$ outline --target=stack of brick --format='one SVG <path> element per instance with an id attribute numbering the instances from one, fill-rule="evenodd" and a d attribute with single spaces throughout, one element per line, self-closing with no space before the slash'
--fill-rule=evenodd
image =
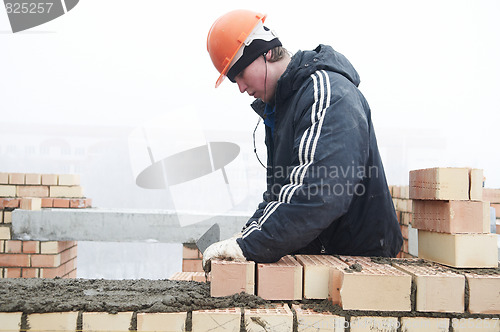
<path id="1" fill-rule="evenodd" d="M 31 277 L 49 278 L 60 277 L 76 277 L 77 241 L 24 241 L 11 239 L 12 212 L 16 209 L 40 210 L 42 208 L 85 208 L 91 206 L 91 200 L 84 197 L 79 176 L 71 174 L 36 174 L 14 173 L 0 173 L 0 277 L 6 278 Z"/>
<path id="2" fill-rule="evenodd" d="M 412 230 L 411 224 L 412 216 L 412 201 L 409 197 L 409 186 L 389 186 L 389 189 L 393 198 L 393 202 L 403 238 L 403 245 L 401 250 L 397 257 L 400 258 L 410 258 L 415 257 L 410 254 L 409 246 L 410 238 L 410 234 Z"/>
<path id="3" fill-rule="evenodd" d="M 490 216 L 489 203 L 482 200 L 483 171 L 478 169 L 458 168 L 433 168 L 410 171 L 410 197 L 413 201 L 413 208 L 412 227 L 418 229 L 418 256 L 432 261 L 459 268 L 486 268 L 498 266 L 497 236 L 490 233 Z"/>
<path id="4" fill-rule="evenodd" d="M 483 199 L 484 201 L 488 201 L 490 202 L 490 206 L 494 208 L 495 209 L 496 225 L 496 229 L 494 230 L 496 234 L 500 234 L 500 189 L 483 188 Z"/>

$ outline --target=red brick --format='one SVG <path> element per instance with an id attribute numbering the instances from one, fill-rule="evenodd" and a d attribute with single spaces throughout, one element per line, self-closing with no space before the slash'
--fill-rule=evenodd
<path id="1" fill-rule="evenodd" d="M 25 184 L 28 185 L 41 185 L 41 174 L 35 174 L 31 173 L 25 175 Z"/>
<path id="2" fill-rule="evenodd" d="M 53 198 L 42 198 L 42 208 L 52 208 L 53 206 Z"/>
<path id="3" fill-rule="evenodd" d="M 210 291 L 212 297 L 218 297 L 236 294 L 243 292 L 250 294 L 255 294 L 255 263 L 251 261 L 239 262 L 234 261 L 212 260 L 211 263 L 211 280 Z"/>
<path id="4" fill-rule="evenodd" d="M 39 269 L 35 268 L 22 268 L 22 278 L 38 278 L 39 276 Z"/>
<path id="5" fill-rule="evenodd" d="M 62 266 L 58 266 L 60 267 L 52 268 L 46 268 L 48 267 L 42 268 L 40 270 L 40 278 L 50 278 L 63 277 L 65 273 L 64 272 L 64 267 Z"/>
<path id="6" fill-rule="evenodd" d="M 370 258 L 349 256 L 341 256 L 342 260 L 351 265 L 357 263 L 363 268 L 360 272 L 353 269 L 342 270 L 343 279 L 340 292 L 341 296 L 342 308 L 346 310 L 366 310 L 389 311 L 411 311 L 410 297 L 411 289 L 411 276 L 387 264 L 379 264 L 371 262 Z"/>
<path id="7" fill-rule="evenodd" d="M 402 212 L 401 215 L 401 219 L 400 224 L 403 225 L 410 225 L 412 222 L 412 213 Z M 412 205 L 413 207 L 413 204 Z"/>
<path id="8" fill-rule="evenodd" d="M 20 201 L 20 209 L 29 210 L 40 210 L 42 206 L 41 198 L 38 198 L 34 197 L 32 198 L 22 198 Z"/>
<path id="9" fill-rule="evenodd" d="M 496 274 L 497 275 L 492 274 L 490 275 L 486 274 L 466 273 L 466 277 L 468 281 L 469 291 L 469 306 L 468 308 L 471 313 L 488 314 L 500 314 L 500 275 Z"/>
<path id="10" fill-rule="evenodd" d="M 92 200 L 89 198 L 82 198 L 78 199 L 70 199 L 70 208 L 86 208 L 91 207 L 92 203 Z"/>
<path id="11" fill-rule="evenodd" d="M 12 240 L 6 240 L 5 243 L 5 252 L 8 253 L 22 253 L 22 241 Z"/>
<path id="12" fill-rule="evenodd" d="M 53 207 L 56 208 L 69 208 L 70 206 L 70 201 L 69 199 L 61 198 L 54 198 L 53 201 Z"/>
<path id="13" fill-rule="evenodd" d="M 17 186 L 17 196 L 20 197 L 37 197 L 41 198 L 50 196 L 49 195 L 49 187 L 47 186 Z"/>
<path id="14" fill-rule="evenodd" d="M 64 278 L 70 278 L 74 279 L 77 278 L 77 270 L 75 269 L 73 270 L 66 275 L 62 277 Z"/>
<path id="15" fill-rule="evenodd" d="M 183 259 L 200 259 L 201 257 L 199 251 L 194 244 L 188 244 L 184 243 L 183 246 Z"/>
<path id="16" fill-rule="evenodd" d="M 0 266 L 7 267 L 29 267 L 30 265 L 30 259 L 29 255 L 25 254 L 0 254 Z"/>
<path id="17" fill-rule="evenodd" d="M 483 188 L 483 201 L 487 201 L 491 203 L 500 203 L 500 189 Z"/>
<path id="18" fill-rule="evenodd" d="M 18 208 L 20 203 L 20 199 L 16 198 L 0 198 L 0 209 L 9 208 Z"/>
<path id="19" fill-rule="evenodd" d="M 409 180 L 409 196 L 411 199 L 432 200 L 469 200 L 469 169 L 465 168 L 430 168 L 410 171 Z"/>
<path id="20" fill-rule="evenodd" d="M 5 268 L 4 271 L 4 277 L 7 278 L 20 278 L 21 276 L 21 268 Z"/>
<path id="21" fill-rule="evenodd" d="M 35 254 L 31 255 L 31 266 L 34 267 L 58 267 L 61 263 L 61 255 L 59 254 Z"/>
<path id="22" fill-rule="evenodd" d="M 401 232 L 404 239 L 408 239 L 408 226 L 404 225 L 400 225 Z"/>
<path id="23" fill-rule="evenodd" d="M 492 207 L 495 209 L 496 218 L 499 219 L 500 217 L 500 204 L 498 203 L 492 203 L 491 206 Z"/>
<path id="24" fill-rule="evenodd" d="M 22 249 L 23 253 L 39 253 L 40 249 L 40 242 L 38 241 L 23 241 Z"/>
<path id="25" fill-rule="evenodd" d="M 465 280 L 465 276 L 444 269 L 438 265 L 428 264 L 427 265 L 417 264 L 418 259 L 412 260 L 405 260 L 395 264 L 396 267 L 411 275 L 416 286 L 416 310 L 423 312 L 453 312 L 460 313 L 464 312 Z"/>
<path id="26" fill-rule="evenodd" d="M 489 213 L 488 204 L 480 201 L 427 201 L 415 200 L 413 204 L 413 214 L 412 227 L 419 229 L 444 233 L 484 233 L 489 232 Z"/>
<path id="27" fill-rule="evenodd" d="M 334 256 L 324 255 L 297 255 L 296 259 L 303 267 L 303 297 L 309 299 L 324 299 L 329 298 L 329 284 L 334 281 L 330 279 L 330 270 L 338 267 L 343 269 L 349 266 Z M 336 285 L 340 288 L 340 272 L 333 278 L 337 278 L 338 282 Z M 339 289 L 337 289 L 336 294 L 337 304 L 340 300 Z"/>
<path id="28" fill-rule="evenodd" d="M 77 248 L 76 246 L 61 252 L 61 263 L 64 263 L 68 261 L 77 257 Z"/>
<path id="29" fill-rule="evenodd" d="M 183 259 L 182 264 L 182 271 L 187 272 L 203 272 L 202 264 L 202 260 L 200 259 Z"/>
<path id="30" fill-rule="evenodd" d="M 282 257 L 277 263 L 261 263 L 257 264 L 257 295 L 267 300 L 302 300 L 302 280 L 303 268 L 291 255 Z"/>
<path id="31" fill-rule="evenodd" d="M 43 174 L 41 175 L 42 185 L 57 185 L 58 183 L 58 175 L 54 174 Z"/>
<path id="32" fill-rule="evenodd" d="M 23 173 L 10 173 L 9 176 L 9 184 L 22 185 L 26 184 L 25 183 L 25 174 Z"/>

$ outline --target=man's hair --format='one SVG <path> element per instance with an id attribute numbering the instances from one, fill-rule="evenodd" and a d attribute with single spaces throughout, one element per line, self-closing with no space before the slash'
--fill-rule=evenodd
<path id="1" fill-rule="evenodd" d="M 282 46 L 277 46 L 271 49 L 272 52 L 271 57 L 268 61 L 271 62 L 275 62 L 279 61 L 284 58 L 285 58 L 286 55 L 291 56 L 290 52 L 287 50 Z"/>

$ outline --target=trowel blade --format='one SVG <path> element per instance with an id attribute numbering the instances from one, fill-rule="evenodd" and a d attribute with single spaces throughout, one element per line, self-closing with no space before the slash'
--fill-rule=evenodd
<path id="1" fill-rule="evenodd" d="M 196 245 L 201 253 L 203 254 L 206 249 L 212 244 L 216 242 L 220 241 L 220 229 L 219 225 L 216 223 L 210 227 L 196 242 Z"/>

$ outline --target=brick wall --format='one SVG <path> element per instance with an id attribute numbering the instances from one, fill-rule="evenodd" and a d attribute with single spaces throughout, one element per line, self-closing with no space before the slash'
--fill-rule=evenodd
<path id="1" fill-rule="evenodd" d="M 12 214 L 15 209 L 39 210 L 43 208 L 85 208 L 91 206 L 91 200 L 84 197 L 79 176 L 72 174 L 48 174 L 0 173 L 0 278 L 52 278 L 56 277 L 75 278 L 77 269 L 76 259 L 77 255 L 77 241 L 24 241 L 12 239 L 11 234 Z"/>

